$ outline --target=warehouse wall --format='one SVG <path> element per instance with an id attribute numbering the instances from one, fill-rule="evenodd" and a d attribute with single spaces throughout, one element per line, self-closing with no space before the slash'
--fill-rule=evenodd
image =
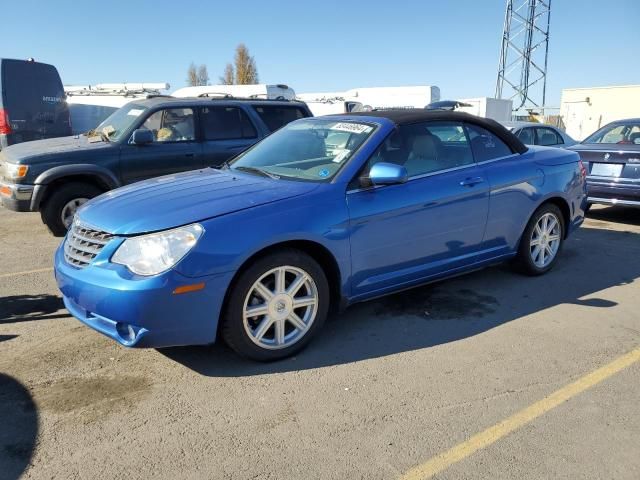
<path id="1" fill-rule="evenodd" d="M 582 140 L 599 128 L 612 121 L 627 118 L 640 118 L 640 85 L 630 85 L 628 86 L 619 86 L 587 88 L 564 89 L 562 92 L 560 113 L 568 134 L 577 140 Z"/>

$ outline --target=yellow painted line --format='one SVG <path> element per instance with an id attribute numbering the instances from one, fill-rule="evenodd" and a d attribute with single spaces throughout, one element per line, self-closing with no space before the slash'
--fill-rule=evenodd
<path id="1" fill-rule="evenodd" d="M 9 273 L 0 274 L 0 278 L 6 278 L 19 276 L 37 273 L 48 272 L 54 271 L 53 270 L 52 266 L 48 268 L 37 269 L 19 272 Z"/>
<path id="2" fill-rule="evenodd" d="M 402 480 L 428 479 L 476 452 L 491 445 L 512 432 L 525 425 L 577 395 L 605 380 L 640 360 L 640 348 L 637 348 L 606 365 L 586 375 L 504 420 L 420 465 L 413 468 L 402 476 Z"/>

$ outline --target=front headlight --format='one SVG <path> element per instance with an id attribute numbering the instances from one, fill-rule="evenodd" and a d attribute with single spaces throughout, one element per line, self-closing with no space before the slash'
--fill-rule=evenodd
<path id="1" fill-rule="evenodd" d="M 112 257 L 111 262 L 118 264 L 122 264 L 135 274 L 146 276 L 156 275 L 170 269 L 177 263 L 194 247 L 204 231 L 203 227 L 197 223 L 161 232 L 128 238 L 120 246 Z"/>
<path id="2" fill-rule="evenodd" d="M 25 177 L 28 171 L 28 166 L 19 164 L 5 163 L 5 173 L 7 178 L 14 180 L 20 179 Z"/>

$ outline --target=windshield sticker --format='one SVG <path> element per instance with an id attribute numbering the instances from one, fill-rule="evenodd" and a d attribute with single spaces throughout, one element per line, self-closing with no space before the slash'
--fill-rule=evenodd
<path id="1" fill-rule="evenodd" d="M 327 177 L 330 175 L 330 171 L 327 169 L 323 169 L 318 172 L 318 175 L 323 178 Z"/>
<path id="2" fill-rule="evenodd" d="M 339 163 L 343 161 L 351 152 L 349 149 L 343 149 L 341 150 L 336 150 L 337 154 L 333 160 L 334 163 Z"/>
<path id="3" fill-rule="evenodd" d="M 336 130 L 343 131 L 351 133 L 359 134 L 366 133 L 370 132 L 373 128 L 373 127 L 361 124 L 341 122 L 342 123 L 338 123 L 331 127 L 332 130 Z"/>
<path id="4" fill-rule="evenodd" d="M 132 116 L 136 116 L 136 117 L 142 114 L 145 111 L 142 109 L 131 109 L 127 114 L 127 115 Z"/>

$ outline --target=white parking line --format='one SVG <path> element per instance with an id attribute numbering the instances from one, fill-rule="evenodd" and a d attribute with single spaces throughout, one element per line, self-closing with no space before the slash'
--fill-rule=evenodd
<path id="1" fill-rule="evenodd" d="M 36 269 L 32 270 L 17 272 L 0 274 L 0 279 L 25 275 L 38 273 L 49 272 L 53 271 L 53 270 L 52 266 L 48 268 Z"/>

